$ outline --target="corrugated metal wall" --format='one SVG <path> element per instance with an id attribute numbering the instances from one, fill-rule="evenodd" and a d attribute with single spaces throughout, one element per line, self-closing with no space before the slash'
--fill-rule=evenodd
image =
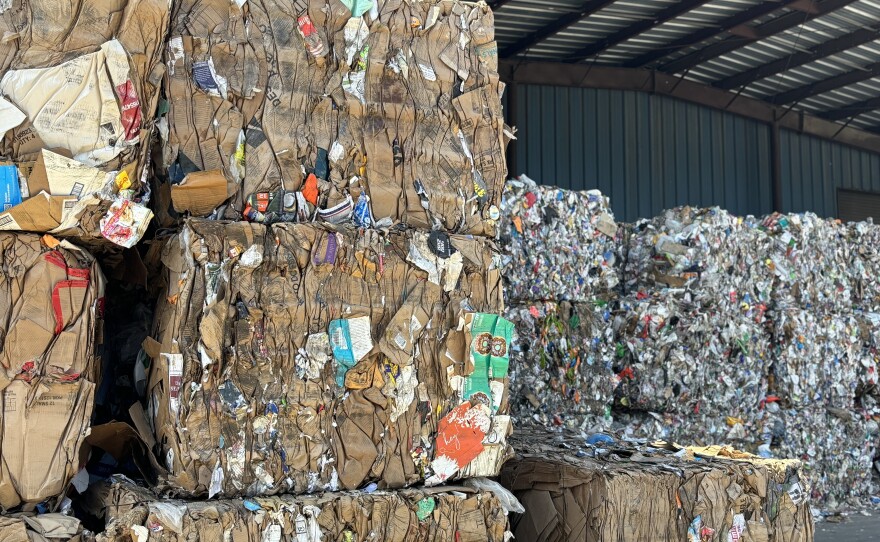
<path id="1" fill-rule="evenodd" d="M 518 127 L 513 174 L 525 173 L 540 183 L 574 189 L 599 189 L 609 196 L 617 218 L 629 221 L 658 214 L 661 210 L 680 205 L 721 206 L 735 213 L 760 215 L 772 212 L 771 159 L 771 127 L 753 120 L 661 96 L 638 92 L 528 85 L 517 85 L 511 120 Z M 789 212 L 811 211 L 829 217 L 838 215 L 837 188 L 880 193 L 880 155 L 814 137 L 782 129 L 780 136 L 782 211 Z"/>
<path id="2" fill-rule="evenodd" d="M 782 204 L 784 212 L 799 212 L 812 211 L 827 217 L 838 216 L 837 189 L 842 188 L 870 192 L 880 192 L 880 155 L 809 136 L 783 130 L 780 134 L 782 181 Z"/>
<path id="3" fill-rule="evenodd" d="M 526 85 L 518 85 L 513 119 L 518 129 L 515 173 L 524 173 L 541 183 L 575 189 L 597 188 L 610 197 L 617 219 L 627 220 L 653 216 L 664 209 L 685 204 L 703 206 L 719 205 L 739 214 L 763 214 L 771 211 L 770 128 L 764 124 L 665 97 L 636 92 Z"/>

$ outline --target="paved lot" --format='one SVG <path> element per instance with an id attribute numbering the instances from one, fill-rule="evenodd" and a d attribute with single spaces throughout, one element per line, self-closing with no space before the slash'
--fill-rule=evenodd
<path id="1" fill-rule="evenodd" d="M 848 522 L 836 524 L 824 522 L 816 525 L 815 536 L 815 542 L 875 542 L 880 540 L 880 514 L 875 512 L 873 516 L 869 517 L 865 517 L 860 515 L 850 516 Z"/>

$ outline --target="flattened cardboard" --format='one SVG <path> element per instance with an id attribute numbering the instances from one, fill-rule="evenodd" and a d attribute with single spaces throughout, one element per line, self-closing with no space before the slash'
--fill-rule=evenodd
<path id="1" fill-rule="evenodd" d="M 111 39 L 98 51 L 75 58 L 55 67 L 14 70 L 7 71 L 0 80 L 0 91 L 27 116 L 44 149 L 63 149 L 89 165 L 100 165 L 112 159 L 126 146 L 138 142 L 127 137 L 121 114 L 121 105 L 116 98 L 117 87 L 125 85 L 129 75 L 129 67 L 126 52 L 120 42 Z"/>
<path id="2" fill-rule="evenodd" d="M 26 525 L 23 519 L 10 517 L 0 517 L 0 542 L 31 542 L 26 530 Z"/>
<path id="3" fill-rule="evenodd" d="M 40 151 L 28 178 L 28 189 L 38 195 L 41 191 L 53 196 L 72 196 L 77 199 L 101 190 L 107 181 L 107 174 L 95 168 L 87 166 L 79 162 L 44 149 Z"/>
<path id="4" fill-rule="evenodd" d="M 182 213 L 187 212 L 194 216 L 200 217 L 210 215 L 214 209 L 227 199 L 227 182 L 221 170 L 202 171 L 188 174 L 181 183 L 171 187 L 171 197 L 175 211 Z"/>
<path id="5" fill-rule="evenodd" d="M 75 203 L 76 198 L 72 196 L 51 196 L 45 192 L 41 192 L 7 211 L 0 214 L 0 231 L 16 230 L 30 232 L 50 232 L 57 228 L 61 223 L 65 207 Z"/>

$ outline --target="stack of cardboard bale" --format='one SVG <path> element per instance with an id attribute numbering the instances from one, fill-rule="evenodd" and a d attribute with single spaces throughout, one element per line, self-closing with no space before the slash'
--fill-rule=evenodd
<path id="1" fill-rule="evenodd" d="M 509 451 L 507 372 L 512 326 L 500 316 L 504 308 L 497 256 L 489 236 L 494 233 L 505 171 L 504 150 L 508 135 L 502 120 L 492 13 L 486 5 L 440 0 L 425 2 L 232 2 L 220 0 L 176 3 L 166 52 L 168 113 L 161 121 L 165 183 L 157 190 L 159 203 L 189 217 L 163 247 L 164 289 L 156 315 L 155 334 L 145 345 L 152 358 L 147 400 L 161 462 L 168 470 L 160 489 L 184 499 L 224 498 L 207 514 L 199 501 L 149 505 L 150 517 L 127 518 L 121 534 L 159 526 L 167 531 L 193 533 L 212 518 L 212 530 L 248 540 L 366 538 L 382 531 L 395 540 L 429 539 L 428 531 L 500 541 L 505 529 L 504 513 L 490 493 L 465 494 L 431 491 L 385 493 L 419 484 L 431 486 L 455 479 L 496 475 Z M 318 500 L 296 495 L 361 489 L 363 494 L 332 493 Z M 217 515 L 244 518 L 217 526 Z M 169 508 L 175 512 L 153 516 L 152 510 Z"/>
<path id="2" fill-rule="evenodd" d="M 77 519 L 52 514 L 36 517 L 34 513 L 70 507 L 63 497 L 70 483 L 81 489 L 89 476 L 82 468 L 89 455 L 80 451 L 91 430 L 96 388 L 101 380 L 105 278 L 94 256 L 83 248 L 89 246 L 107 250 L 136 243 L 149 222 L 147 168 L 153 116 L 158 100 L 162 73 L 161 52 L 170 9 L 167 0 L 50 2 L 13 0 L 0 9 L 0 141 L 0 267 L 0 309 L 3 324 L 0 333 L 0 429 L 0 513 L 16 510 L 17 516 L 0 518 L 0 529 L 13 540 L 29 536 L 73 536 L 81 530 Z"/>

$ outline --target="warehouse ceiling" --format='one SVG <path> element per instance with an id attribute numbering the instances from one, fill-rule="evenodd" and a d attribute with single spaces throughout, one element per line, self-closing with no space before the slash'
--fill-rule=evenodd
<path id="1" fill-rule="evenodd" d="M 683 0 L 490 0 L 495 11 L 496 35 L 502 60 L 565 62 L 627 68 L 645 68 L 706 84 L 741 95 L 810 114 L 849 126 L 880 133 L 880 0 Z"/>

